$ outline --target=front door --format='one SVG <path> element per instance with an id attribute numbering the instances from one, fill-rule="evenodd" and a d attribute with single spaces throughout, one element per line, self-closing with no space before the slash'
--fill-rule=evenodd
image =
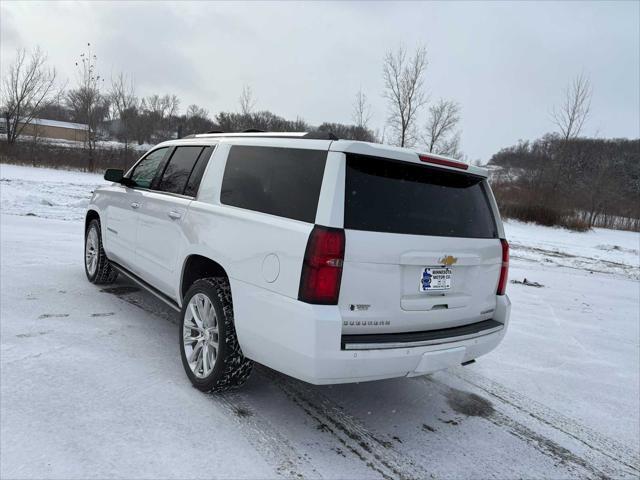
<path id="1" fill-rule="evenodd" d="M 104 195 L 108 197 L 105 222 L 102 233 L 104 241 L 104 246 L 108 257 L 113 261 L 120 264 L 133 271 L 135 262 L 135 243 L 137 231 L 138 214 L 137 210 L 140 204 L 141 195 L 138 190 L 115 184 L 104 191 Z"/>
<path id="2" fill-rule="evenodd" d="M 141 278 L 172 298 L 176 297 L 178 269 L 177 261 L 179 252 L 183 249 L 186 242 L 183 232 L 182 223 L 192 197 L 187 187 L 188 182 L 201 155 L 211 155 L 211 149 L 200 146 L 179 146 L 172 151 L 171 156 L 165 163 L 164 170 L 153 183 L 150 190 L 142 192 L 143 198 L 140 208 L 136 241 L 136 262 L 139 269 Z"/>
<path id="3" fill-rule="evenodd" d="M 108 254 L 111 259 L 136 274 L 141 274 L 136 257 L 136 242 L 139 219 L 139 212 L 144 204 L 144 193 L 151 185 L 158 172 L 164 165 L 164 160 L 170 149 L 163 147 L 150 152 L 141 159 L 127 175 L 135 184 L 130 187 L 114 185 L 107 213 L 107 222 L 106 229 L 103 233 Z"/>

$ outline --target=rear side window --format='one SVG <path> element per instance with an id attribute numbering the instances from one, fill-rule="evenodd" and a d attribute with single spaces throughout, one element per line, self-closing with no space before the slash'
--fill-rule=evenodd
<path id="1" fill-rule="evenodd" d="M 173 193 L 182 194 L 184 191 L 188 180 L 199 156 L 204 147 L 200 146 L 186 146 L 182 147 L 177 147 L 171 157 L 166 166 L 157 190 Z"/>
<path id="2" fill-rule="evenodd" d="M 197 193 L 203 175 L 214 147 L 206 147 L 200 155 L 192 171 L 186 186 L 184 193 L 186 195 L 195 197 Z"/>
<path id="3" fill-rule="evenodd" d="M 130 177 L 131 179 L 135 181 L 138 187 L 149 188 L 160 167 L 165 156 L 168 150 L 168 146 L 163 148 L 160 148 L 151 152 L 136 165 Z"/>
<path id="4" fill-rule="evenodd" d="M 349 229 L 403 234 L 477 238 L 498 238 L 497 230 L 488 198 L 486 181 L 481 177 L 414 164 L 385 160 L 379 158 L 356 155 L 347 155 L 345 198 L 345 228 Z"/>
<path id="5" fill-rule="evenodd" d="M 225 169 L 221 192 L 221 202 L 224 204 L 311 223 L 315 221 L 316 212 L 327 155 L 326 151 L 269 147 L 233 146 L 230 150 Z"/>

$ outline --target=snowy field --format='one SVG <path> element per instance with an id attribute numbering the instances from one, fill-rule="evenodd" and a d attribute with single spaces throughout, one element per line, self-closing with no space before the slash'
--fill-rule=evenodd
<path id="1" fill-rule="evenodd" d="M 91 190 L 103 182 L 100 175 L 0 165 L 0 430 L 0 478 L 350 478 L 637 478 L 640 474 L 640 331 L 640 234 L 599 229 L 584 234 L 518 223 L 505 225 L 512 247 L 511 280 L 540 283 L 540 288 L 512 282 L 507 289 L 513 303 L 511 326 L 501 347 L 474 364 L 425 377 L 335 386 L 315 387 L 259 367 L 243 390 L 219 396 L 206 396 L 191 387 L 180 363 L 176 314 L 124 279 L 106 288 L 87 283 L 82 264 L 82 220 Z"/>

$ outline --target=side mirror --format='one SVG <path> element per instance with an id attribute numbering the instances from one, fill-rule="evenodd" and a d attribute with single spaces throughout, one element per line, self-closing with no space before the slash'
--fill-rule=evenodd
<path id="1" fill-rule="evenodd" d="M 104 176 L 104 180 L 112 182 L 121 183 L 122 179 L 123 179 L 124 171 L 120 169 L 106 169 Z"/>

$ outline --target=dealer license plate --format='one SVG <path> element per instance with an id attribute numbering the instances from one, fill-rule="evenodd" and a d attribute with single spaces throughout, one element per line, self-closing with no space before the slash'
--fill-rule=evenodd
<path id="1" fill-rule="evenodd" d="M 422 272 L 420 280 L 420 292 L 447 290 L 451 288 L 452 270 L 453 269 L 440 267 L 425 267 Z"/>

